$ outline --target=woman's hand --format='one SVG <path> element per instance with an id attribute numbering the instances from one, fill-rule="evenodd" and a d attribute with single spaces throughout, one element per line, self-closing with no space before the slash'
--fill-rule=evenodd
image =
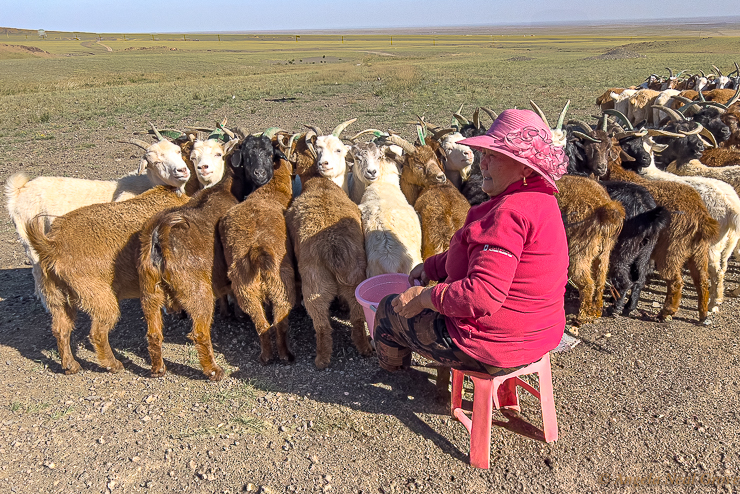
<path id="1" fill-rule="evenodd" d="M 412 286 L 397 297 L 392 302 L 395 313 L 405 318 L 410 318 L 415 316 L 425 309 L 435 309 L 432 303 L 431 293 L 432 287 Z"/>
<path id="2" fill-rule="evenodd" d="M 411 271 L 409 275 L 409 284 L 413 287 L 417 283 L 425 287 L 430 281 L 424 269 L 424 264 L 420 263 L 414 267 Z"/>

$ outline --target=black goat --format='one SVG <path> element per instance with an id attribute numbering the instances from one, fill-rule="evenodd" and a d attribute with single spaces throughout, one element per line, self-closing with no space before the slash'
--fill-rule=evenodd
<path id="1" fill-rule="evenodd" d="M 638 184 L 616 181 L 604 181 L 600 184 L 605 187 L 610 197 L 623 205 L 626 215 L 622 230 L 610 255 L 610 276 L 616 293 L 613 311 L 627 316 L 636 308 L 640 294 L 650 270 L 650 257 L 657 241 L 660 232 L 670 222 L 670 212 L 662 207 L 658 207 L 648 190 Z"/>

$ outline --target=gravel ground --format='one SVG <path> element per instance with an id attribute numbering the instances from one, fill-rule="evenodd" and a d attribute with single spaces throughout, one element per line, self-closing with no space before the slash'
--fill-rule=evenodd
<path id="1" fill-rule="evenodd" d="M 32 276 L 9 220 L 3 216 L 0 231 L 0 492 L 30 493 L 175 492 L 202 493 L 267 492 L 403 493 L 522 492 L 737 492 L 740 488 L 738 393 L 738 299 L 728 299 L 707 326 L 697 324 L 696 295 L 687 276 L 681 308 L 671 323 L 655 323 L 666 285 L 653 277 L 643 294 L 637 318 L 605 318 L 580 330 L 583 343 L 570 352 L 553 356 L 553 375 L 560 436 L 556 443 L 547 444 L 507 429 L 529 430 L 497 413 L 492 437 L 491 468 L 483 471 L 468 466 L 469 439 L 462 425 L 449 419 L 448 402 L 437 397 L 429 369 L 420 367 L 393 375 L 378 369 L 376 358 L 361 358 L 351 344 L 346 310 L 334 306 L 335 345 L 332 365 L 325 372 L 314 369 L 315 343 L 310 321 L 300 307 L 291 314 L 291 343 L 297 362 L 264 366 L 258 364 L 259 344 L 252 323 L 215 317 L 213 336 L 217 359 L 229 375 L 220 383 L 204 381 L 193 346 L 184 336 L 189 330 L 189 321 L 167 316 L 163 353 L 169 373 L 163 379 L 149 379 L 144 323 L 138 301 L 124 301 L 121 321 L 111 335 L 111 345 L 126 369 L 118 374 L 107 374 L 98 365 L 87 337 L 90 321 L 81 315 L 71 343 L 83 370 L 73 377 L 62 374 L 48 315 L 33 297 Z M 0 178 L 4 182 L 13 171 L 104 178 L 117 176 L 137 167 L 136 151 L 115 142 L 115 131 L 88 133 L 79 129 L 55 129 L 56 141 L 37 141 L 32 149 L 19 143 L 4 144 Z M 538 402 L 525 394 L 521 419 L 540 425 Z M 728 291 L 740 280 L 740 267 L 733 263 L 728 274 Z M 575 294 L 569 293 L 565 310 L 575 314 Z M 79 147 L 80 142 L 96 142 L 94 147 Z M 269 121 L 268 114 L 250 117 Z"/>

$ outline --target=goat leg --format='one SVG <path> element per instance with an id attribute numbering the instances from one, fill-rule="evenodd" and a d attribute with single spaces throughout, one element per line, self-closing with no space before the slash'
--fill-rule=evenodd
<path id="1" fill-rule="evenodd" d="M 211 301 L 210 308 L 210 312 L 206 309 L 203 314 L 190 313 L 193 323 L 193 328 L 191 332 L 188 336 L 193 342 L 198 353 L 200 363 L 204 373 L 210 381 L 220 381 L 224 375 L 222 368 L 216 364 L 211 339 L 210 331 L 213 315 L 213 301 Z M 209 304 L 201 304 L 206 306 Z"/>
<path id="2" fill-rule="evenodd" d="M 52 318 L 52 332 L 56 339 L 59 353 L 62 364 L 62 368 L 68 375 L 77 373 L 81 368 L 80 364 L 75 360 L 70 347 L 70 336 L 71 332 L 74 328 L 74 321 L 76 317 L 76 309 L 65 302 L 62 306 L 49 304 L 49 308 Z"/>
<path id="3" fill-rule="evenodd" d="M 698 302 L 699 321 L 704 322 L 708 315 L 709 289 L 708 266 L 708 260 L 706 255 L 702 256 L 696 253 L 689 259 L 688 266 L 697 292 Z"/>

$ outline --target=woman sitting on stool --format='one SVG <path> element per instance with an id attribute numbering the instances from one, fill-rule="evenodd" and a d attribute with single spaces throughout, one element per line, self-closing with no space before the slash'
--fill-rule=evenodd
<path id="1" fill-rule="evenodd" d="M 569 261 L 566 235 L 555 195 L 557 189 L 555 183 L 566 171 L 568 160 L 561 147 L 553 145 L 551 131 L 533 111 L 512 109 L 503 111 L 485 135 L 468 138 L 458 143 L 483 151 L 480 167 L 483 177 L 482 189 L 490 196 L 490 200 L 471 208 L 464 225 L 453 237 L 446 252 L 430 257 L 411 271 L 409 278 L 412 286 L 416 280 L 424 286 L 413 286 L 401 294 L 387 296 L 380 303 L 375 320 L 374 339 L 381 368 L 391 371 L 410 367 L 412 351 L 450 367 L 487 373 L 493 376 L 506 374 L 536 361 L 560 343 L 565 325 L 564 296 Z M 426 286 L 431 280 L 440 282 L 432 287 Z"/>

